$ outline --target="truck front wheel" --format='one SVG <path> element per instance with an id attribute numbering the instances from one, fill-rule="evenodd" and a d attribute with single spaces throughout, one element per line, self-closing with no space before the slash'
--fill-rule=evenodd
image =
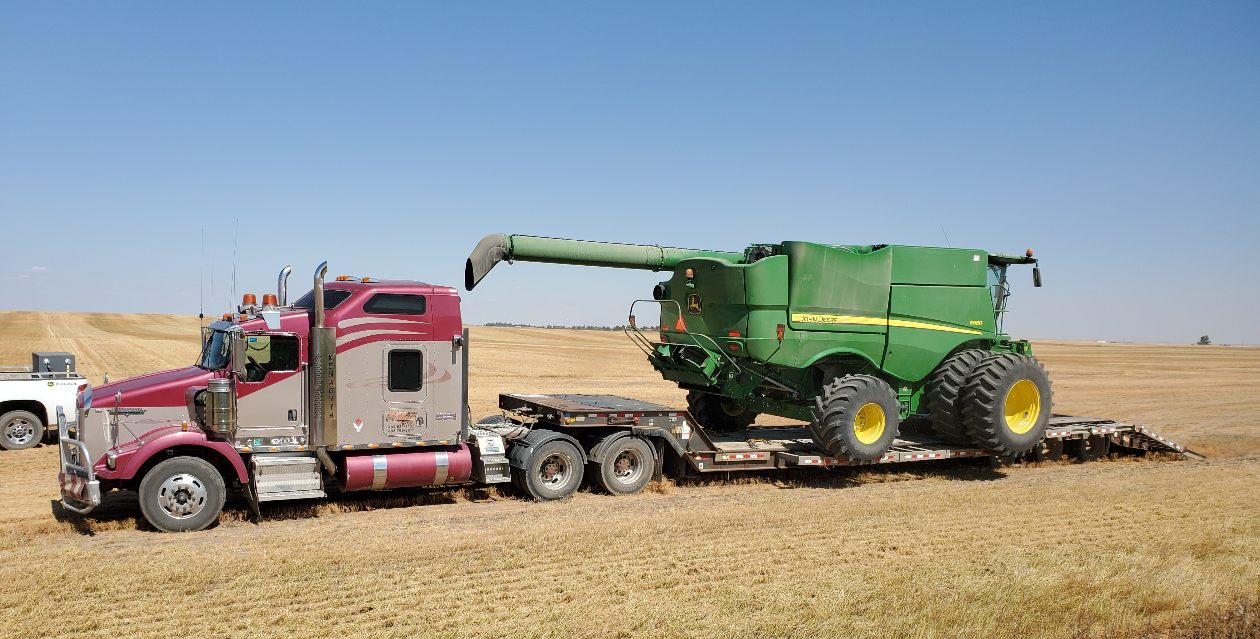
<path id="1" fill-rule="evenodd" d="M 18 410 L 9 412 L 0 417 L 0 448 L 7 450 L 19 450 L 33 447 L 43 440 L 45 432 L 45 426 L 42 420 L 32 413 Z"/>
<path id="2" fill-rule="evenodd" d="M 582 483 L 584 472 L 584 459 L 580 451 L 571 443 L 563 439 L 553 439 L 533 447 L 530 451 L 525 463 L 525 468 L 511 468 L 514 485 L 521 491 L 537 501 L 548 501 L 566 498 L 575 493 Z"/>
<path id="3" fill-rule="evenodd" d="M 166 460 L 153 467 L 142 479 L 138 490 L 140 507 L 145 519 L 156 528 L 165 532 L 181 532 L 201 530 L 216 522 L 224 504 L 226 495 L 225 483 L 218 470 L 210 463 L 200 458 L 181 456 Z"/>

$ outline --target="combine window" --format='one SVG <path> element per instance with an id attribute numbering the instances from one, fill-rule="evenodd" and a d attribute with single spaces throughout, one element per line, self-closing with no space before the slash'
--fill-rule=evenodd
<path id="1" fill-rule="evenodd" d="M 417 350 L 394 350 L 389 352 L 388 361 L 388 387 L 390 392 L 415 392 L 420 390 L 422 386 L 422 359 L 421 352 Z"/>
<path id="2" fill-rule="evenodd" d="M 426 310 L 426 300 L 424 296 L 417 295 L 395 294 L 380 293 L 375 295 L 364 304 L 364 311 L 373 314 L 423 315 Z"/>

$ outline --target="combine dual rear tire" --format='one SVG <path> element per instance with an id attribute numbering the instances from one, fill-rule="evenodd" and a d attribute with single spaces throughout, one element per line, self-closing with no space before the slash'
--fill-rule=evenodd
<path id="1" fill-rule="evenodd" d="M 899 424 L 899 405 L 895 391 L 884 381 L 868 375 L 852 375 L 837 379 L 824 387 L 821 395 L 817 397 L 810 427 L 816 443 L 833 456 L 851 461 L 876 461 L 884 455 L 898 434 Z"/>
<path id="2" fill-rule="evenodd" d="M 1049 378 L 1043 366 L 1032 357 L 1010 353 L 991 354 L 978 364 L 967 380 L 962 397 L 962 413 L 964 429 L 972 442 L 998 456 L 1015 456 L 1031 450 L 1042 441 L 1051 413 L 1052 394 Z"/>
<path id="3" fill-rule="evenodd" d="M 981 361 L 992 353 L 979 349 L 968 349 L 956 353 L 942 362 L 929 378 L 924 391 L 932 430 L 947 441 L 955 443 L 966 443 L 967 438 L 962 422 L 962 404 L 961 399 L 967 379 Z"/>
<path id="4" fill-rule="evenodd" d="M 688 392 L 687 398 L 688 408 L 692 416 L 707 432 L 729 432 L 747 429 L 755 420 L 758 414 L 735 400 L 708 393 L 693 390 Z"/>

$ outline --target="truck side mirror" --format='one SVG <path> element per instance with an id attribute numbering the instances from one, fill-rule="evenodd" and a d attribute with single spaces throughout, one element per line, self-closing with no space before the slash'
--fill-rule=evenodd
<path id="1" fill-rule="evenodd" d="M 245 352 L 245 344 L 242 334 L 235 332 L 231 334 L 230 343 L 230 354 L 232 371 L 239 381 L 246 381 L 246 376 L 245 363 L 246 359 Z"/>
<path id="2" fill-rule="evenodd" d="M 1042 283 L 1041 274 L 1039 266 L 1034 266 L 1032 273 L 1033 273 L 1033 283 L 1034 287 L 1042 287 Z"/>

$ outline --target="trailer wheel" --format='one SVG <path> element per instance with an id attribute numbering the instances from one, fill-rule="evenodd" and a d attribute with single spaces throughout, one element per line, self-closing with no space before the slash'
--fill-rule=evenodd
<path id="1" fill-rule="evenodd" d="M 552 439 L 532 448 L 526 461 L 525 468 L 511 468 L 514 486 L 537 501 L 549 501 L 567 498 L 576 492 L 582 482 L 584 474 L 584 465 L 582 453 L 571 443 L 562 439 Z"/>
<path id="2" fill-rule="evenodd" d="M 1071 453 L 1077 461 L 1082 462 L 1095 461 L 1104 458 L 1108 454 L 1110 446 L 1110 438 L 1105 435 L 1090 435 L 1085 438 L 1073 440 Z"/>
<path id="3" fill-rule="evenodd" d="M 42 420 L 34 414 L 27 411 L 15 410 L 0 416 L 0 448 L 7 450 L 18 450 L 32 448 L 43 440 L 45 433 L 45 426 Z"/>
<path id="4" fill-rule="evenodd" d="M 967 441 L 962 421 L 962 404 L 961 399 L 967 379 L 981 361 L 992 353 L 979 349 L 968 349 L 956 353 L 944 360 L 930 376 L 925 387 L 925 397 L 932 430 L 949 442 L 962 443 Z"/>
<path id="5" fill-rule="evenodd" d="M 744 430 L 753 423 L 758 415 L 737 401 L 717 395 L 692 390 L 688 392 L 687 399 L 689 412 L 705 430 L 713 432 L 726 432 Z"/>
<path id="6" fill-rule="evenodd" d="M 999 353 L 985 358 L 967 379 L 962 398 L 963 425 L 969 438 L 981 448 L 998 455 L 1018 455 L 1031 450 L 1043 440 L 1047 424 L 1051 415 L 1052 395 L 1049 377 L 1041 363 L 1031 357 L 1010 353 Z"/>
<path id="7" fill-rule="evenodd" d="M 603 453 L 603 461 L 595 464 L 595 479 L 601 489 L 612 495 L 627 495 L 639 493 L 651 482 L 656 462 L 655 448 L 640 437 L 626 436 L 615 440 Z"/>
<path id="8" fill-rule="evenodd" d="M 809 424 L 815 440 L 831 455 L 853 461 L 872 461 L 880 459 L 887 451 L 898 434 L 900 422 L 899 412 L 900 408 L 895 391 L 884 381 L 869 375 L 852 375 L 837 379 L 823 388 L 823 393 L 815 399 L 814 420 Z"/>
<path id="9" fill-rule="evenodd" d="M 1064 453 L 1065 446 L 1063 438 L 1046 438 L 1037 446 L 1027 453 L 1027 458 L 1031 461 L 1057 461 L 1061 459 Z"/>
<path id="10" fill-rule="evenodd" d="M 224 481 L 218 470 L 208 462 L 197 457 L 179 456 L 163 461 L 148 471 L 140 483 L 138 492 L 140 507 L 145 519 L 156 528 L 165 532 L 181 532 L 201 530 L 216 522 L 224 504 L 226 493 Z"/>

